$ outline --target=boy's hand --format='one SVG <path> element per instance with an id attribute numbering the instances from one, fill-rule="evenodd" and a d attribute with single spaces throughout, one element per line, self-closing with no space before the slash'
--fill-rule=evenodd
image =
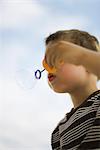
<path id="1" fill-rule="evenodd" d="M 72 43 L 64 41 L 59 41 L 55 43 L 51 43 L 47 45 L 46 52 L 46 60 L 49 66 L 54 67 L 52 66 L 58 67 L 61 62 L 69 63 L 77 65 L 81 65 L 80 62 L 81 62 L 83 57 L 84 57 L 84 54 L 85 48 L 82 47 Z"/>
<path id="2" fill-rule="evenodd" d="M 61 62 L 66 63 L 68 63 L 76 65 L 81 65 L 85 67 L 88 72 L 90 72 L 94 74 L 100 79 L 100 68 L 99 70 L 100 62 L 100 52 L 95 52 L 91 50 L 88 50 L 88 49 L 77 45 L 69 42 L 63 41 L 59 41 L 57 42 L 52 42 L 47 45 L 46 54 L 45 53 L 46 58 L 46 62 L 49 66 L 50 67 L 55 67 L 57 69 L 61 63 Z"/>

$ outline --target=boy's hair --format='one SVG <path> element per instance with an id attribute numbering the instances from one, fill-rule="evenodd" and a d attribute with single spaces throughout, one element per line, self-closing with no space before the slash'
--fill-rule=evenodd
<path id="1" fill-rule="evenodd" d="M 62 40 L 65 41 L 71 42 L 73 43 L 89 49 L 94 51 L 98 51 L 100 50 L 99 43 L 98 39 L 94 36 L 89 34 L 88 32 L 82 31 L 75 29 L 71 29 L 73 30 L 61 30 L 54 33 L 50 35 L 46 38 L 45 42 L 46 46 L 49 42 L 54 42 Z"/>

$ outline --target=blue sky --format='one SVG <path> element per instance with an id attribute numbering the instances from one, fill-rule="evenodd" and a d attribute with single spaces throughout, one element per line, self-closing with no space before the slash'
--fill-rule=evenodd
<path id="1" fill-rule="evenodd" d="M 47 83 L 46 72 L 44 72 L 40 81 L 35 82 L 34 77 L 34 70 L 38 69 L 42 69 L 42 60 L 44 55 L 45 49 L 45 45 L 44 43 L 45 39 L 49 34 L 62 29 L 69 29 L 76 28 L 81 30 L 85 30 L 94 35 L 99 39 L 100 35 L 99 27 L 100 29 L 99 12 L 100 0 L 48 0 L 1 0 L 0 3 L 0 71 L 1 69 L 0 78 L 0 118 L 0 149 L 3 150 L 34 150 L 51 150 L 50 139 L 51 133 L 54 128 L 59 121 L 73 107 L 69 94 L 59 94 L 55 93 L 49 88 Z M 24 85 L 20 86 L 21 79 L 23 79 Z M 25 73 L 30 73 L 26 76 L 29 78 L 26 78 Z M 21 72 L 22 78 L 20 79 L 20 74 Z M 33 76 L 33 80 L 29 79 Z M 99 83 L 98 86 L 100 87 Z"/>

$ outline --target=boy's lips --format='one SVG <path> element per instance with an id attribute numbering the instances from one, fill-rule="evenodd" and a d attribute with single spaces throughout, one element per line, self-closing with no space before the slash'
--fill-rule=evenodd
<path id="1" fill-rule="evenodd" d="M 56 75 L 49 73 L 48 75 L 48 79 L 50 82 L 54 80 L 56 77 Z"/>

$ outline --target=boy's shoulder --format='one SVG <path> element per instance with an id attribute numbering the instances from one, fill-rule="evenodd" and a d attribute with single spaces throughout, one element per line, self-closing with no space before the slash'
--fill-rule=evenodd
<path id="1" fill-rule="evenodd" d="M 52 140 L 52 147 L 55 148 L 57 146 L 61 147 L 65 145 L 62 143 L 66 143 L 66 147 L 69 148 L 69 147 L 73 147 L 74 144 L 75 146 L 75 139 L 73 139 L 73 137 L 77 137 L 76 139 L 79 144 L 78 147 L 80 144 L 81 140 L 82 142 L 81 135 L 83 139 L 87 132 L 87 131 L 91 131 L 90 128 L 93 127 L 93 123 L 95 125 L 100 125 L 100 119 L 97 118 L 100 118 L 100 90 L 98 90 L 90 95 L 84 102 L 81 106 L 77 107 L 76 109 L 72 108 L 71 111 L 66 114 L 65 114 L 64 118 L 60 120 L 60 121 L 52 133 L 51 142 Z M 68 143 L 70 142 L 71 144 Z M 77 136 L 78 134 L 78 138 Z"/>
<path id="2" fill-rule="evenodd" d="M 83 112 L 83 114 L 87 114 L 91 111 L 94 111 L 94 108 L 96 111 L 99 106 L 100 108 L 100 90 L 98 90 L 96 91 L 89 96 L 80 106 L 74 109 L 73 107 L 69 112 L 65 114 L 63 118 L 59 121 L 54 131 L 54 132 L 58 130 L 59 130 L 59 126 L 61 126 L 67 122 L 70 118 L 70 117 L 74 118 L 78 115 L 76 114 L 80 114 L 80 118 Z"/>

